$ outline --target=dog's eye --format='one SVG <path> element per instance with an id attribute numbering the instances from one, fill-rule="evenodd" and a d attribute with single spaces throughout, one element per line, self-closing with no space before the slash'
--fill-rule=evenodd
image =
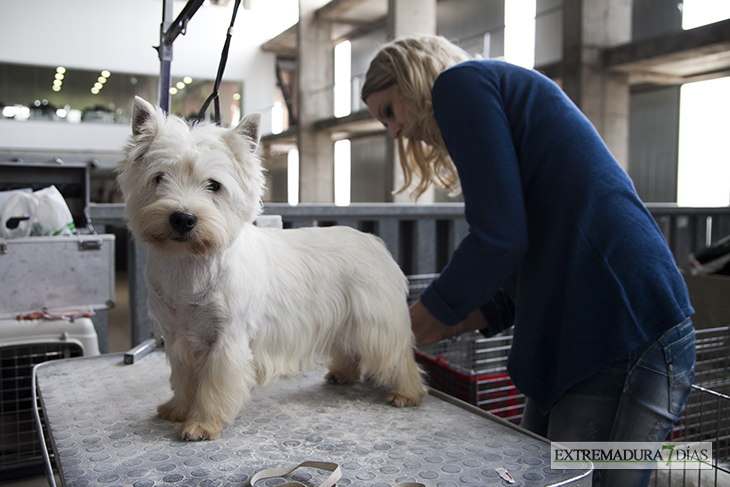
<path id="1" fill-rule="evenodd" d="M 212 179 L 208 181 L 208 189 L 213 192 L 217 192 L 221 189 L 221 185 L 220 183 Z"/>
<path id="2" fill-rule="evenodd" d="M 155 183 L 159 185 L 162 181 L 164 177 L 165 176 L 161 173 L 160 173 L 156 175 L 155 179 Z"/>

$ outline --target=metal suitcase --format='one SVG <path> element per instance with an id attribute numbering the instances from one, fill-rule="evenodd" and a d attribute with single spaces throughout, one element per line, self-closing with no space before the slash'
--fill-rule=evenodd
<path id="1" fill-rule="evenodd" d="M 46 308 L 54 310 L 89 307 L 93 309 L 103 309 L 113 306 L 114 292 L 114 235 L 81 235 L 66 237 L 34 237 L 0 240 L 0 279 L 3 286 L 0 295 L 0 318 L 11 318 Z"/>
<path id="2" fill-rule="evenodd" d="M 99 334 L 106 336 L 105 310 L 114 305 L 114 234 L 95 234 L 88 218 L 89 188 L 88 167 L 84 164 L 44 164 L 0 163 L 0 191 L 28 188 L 36 190 L 55 185 L 63 196 L 73 216 L 79 234 L 70 236 L 0 239 L 0 480 L 43 474 L 43 456 L 33 413 L 32 370 L 35 365 L 46 361 L 74 357 L 100 355 Z M 92 320 L 84 310 L 92 310 L 100 315 Z M 80 316 L 73 316 L 73 310 L 82 310 Z M 64 318 L 53 319 L 58 314 Z"/>

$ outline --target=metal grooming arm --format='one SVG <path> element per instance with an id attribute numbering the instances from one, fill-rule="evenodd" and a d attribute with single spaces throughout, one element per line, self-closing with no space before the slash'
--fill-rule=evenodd
<path id="1" fill-rule="evenodd" d="M 173 43 L 179 34 L 185 34 L 188 22 L 204 2 L 204 0 L 189 0 L 181 12 L 176 19 L 172 22 L 173 4 L 173 0 L 163 0 L 163 18 L 160 30 L 160 45 L 154 48 L 158 51 L 160 62 L 160 74 L 158 88 L 158 104 L 165 113 L 169 113 L 170 103 L 171 72 L 172 50 Z"/>

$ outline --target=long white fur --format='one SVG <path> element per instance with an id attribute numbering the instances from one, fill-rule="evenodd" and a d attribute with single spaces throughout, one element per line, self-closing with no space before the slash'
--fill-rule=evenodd
<path id="1" fill-rule="evenodd" d="M 172 399 L 158 407 L 158 414 L 172 421 L 181 421 L 180 437 L 187 440 L 215 439 L 225 425 L 232 422 L 256 385 L 267 385 L 281 377 L 295 376 L 322 363 L 329 363 L 328 381 L 336 383 L 353 383 L 363 374 L 391 390 L 387 400 L 397 406 L 418 405 L 427 391 L 413 354 L 414 343 L 406 301 L 407 283 L 403 274 L 379 238 L 345 227 L 280 230 L 255 227 L 253 221 L 260 213 L 265 178 L 257 155 L 259 115 L 248 115 L 236 128 L 226 129 L 210 125 L 189 126 L 179 118 L 166 115 L 138 97 L 134 104 L 133 134 L 126 148 L 126 158 L 118 166 L 118 181 L 126 200 L 125 215 L 134 237 L 150 246 L 145 274 L 149 292 L 149 310 L 161 327 L 171 371 Z M 195 229 L 182 237 L 169 223 L 170 214 L 181 209 L 197 216 Z M 220 183 L 220 189 L 212 191 L 211 180 Z"/>

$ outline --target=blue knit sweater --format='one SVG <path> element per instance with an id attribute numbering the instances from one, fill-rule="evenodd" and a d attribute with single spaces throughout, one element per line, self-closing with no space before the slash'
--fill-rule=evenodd
<path id="1" fill-rule="evenodd" d="M 449 325 L 454 325 L 480 306 L 489 321 L 489 335 L 514 325 L 513 343 L 508 362 L 508 370 L 517 388 L 546 411 L 572 386 L 593 375 L 629 351 L 654 339 L 693 313 L 683 279 L 664 238 L 654 220 L 637 195 L 629 177 L 618 164 L 592 125 L 556 84 L 539 73 L 494 60 L 465 61 L 441 73 L 433 86 L 432 97 L 435 117 L 460 177 L 469 232 L 441 274 L 421 295 L 422 302 L 436 318 Z"/>

